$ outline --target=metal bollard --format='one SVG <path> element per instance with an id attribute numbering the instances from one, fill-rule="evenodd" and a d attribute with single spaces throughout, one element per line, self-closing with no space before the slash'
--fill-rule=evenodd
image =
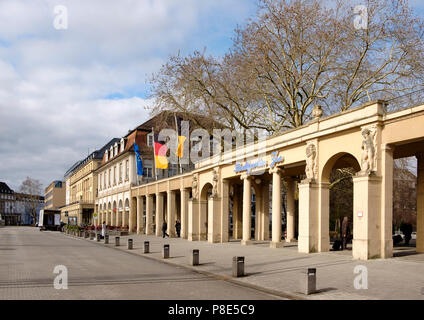
<path id="1" fill-rule="evenodd" d="M 106 234 L 104 238 L 104 242 L 105 244 L 109 244 L 109 235 Z"/>
<path id="2" fill-rule="evenodd" d="M 116 236 L 118 237 L 115 237 L 115 246 L 120 246 L 120 237 Z"/>
<path id="3" fill-rule="evenodd" d="M 167 259 L 169 258 L 170 248 L 169 244 L 165 244 L 163 248 L 163 259 Z"/>
<path id="4" fill-rule="evenodd" d="M 101 238 L 101 234 L 97 234 L 96 237 L 97 242 L 100 242 Z"/>
<path id="5" fill-rule="evenodd" d="M 132 250 L 133 248 L 133 239 L 128 239 L 128 243 L 127 246 L 128 250 Z"/>
<path id="6" fill-rule="evenodd" d="M 244 276 L 244 264 L 245 260 L 244 257 L 239 257 L 235 256 L 237 257 L 233 257 L 233 263 L 232 267 L 233 271 L 233 277 L 240 277 Z"/>
<path id="7" fill-rule="evenodd" d="M 94 240 L 94 233 L 90 232 L 90 240 Z"/>
<path id="8" fill-rule="evenodd" d="M 309 295 L 315 293 L 316 291 L 316 268 L 308 268 L 307 272 L 306 273 L 306 279 L 303 275 L 301 281 L 301 290 L 305 295 Z"/>
<path id="9" fill-rule="evenodd" d="M 145 241 L 144 244 L 144 252 L 145 254 L 149 253 L 149 241 Z"/>
<path id="10" fill-rule="evenodd" d="M 198 266 L 199 264 L 199 251 L 198 249 L 194 249 L 192 252 L 191 259 L 191 265 L 194 266 Z"/>

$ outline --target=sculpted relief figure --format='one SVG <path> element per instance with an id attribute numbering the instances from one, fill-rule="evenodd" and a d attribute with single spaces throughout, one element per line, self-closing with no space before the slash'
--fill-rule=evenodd
<path id="1" fill-rule="evenodd" d="M 315 145 L 311 143 L 307 146 L 306 151 L 306 157 L 307 155 L 306 162 L 306 170 L 305 168 L 306 175 L 308 180 L 312 180 L 316 179 L 316 158 L 317 154 Z"/>
<path id="2" fill-rule="evenodd" d="M 192 198 L 194 199 L 198 199 L 198 185 L 197 178 L 194 174 L 192 184 Z"/>
<path id="3" fill-rule="evenodd" d="M 363 141 L 361 146 L 362 150 L 361 167 L 361 172 L 364 173 L 369 174 L 376 171 L 376 140 L 375 142 L 376 135 L 376 130 L 371 130 L 367 128 L 362 130 Z"/>
<path id="4" fill-rule="evenodd" d="M 217 190 L 218 184 L 218 173 L 214 168 L 213 173 L 213 186 L 212 193 L 211 197 L 216 198 L 218 194 L 218 188 Z"/>

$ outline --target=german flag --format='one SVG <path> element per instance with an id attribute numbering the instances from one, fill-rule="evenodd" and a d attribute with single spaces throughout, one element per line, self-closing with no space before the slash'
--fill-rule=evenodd
<path id="1" fill-rule="evenodd" d="M 154 149 L 155 155 L 155 160 L 156 168 L 161 169 L 168 169 L 168 161 L 166 156 L 168 149 L 166 145 L 159 142 L 157 142 L 157 135 L 155 135 Z"/>
<path id="2" fill-rule="evenodd" d="M 176 127 L 178 138 L 178 144 L 177 149 L 175 153 L 177 156 L 177 157 L 181 158 L 183 157 L 184 145 L 185 140 L 186 142 L 187 137 L 182 135 L 182 131 L 181 122 L 182 120 L 179 116 L 178 118 L 174 112 L 174 114 Z"/>

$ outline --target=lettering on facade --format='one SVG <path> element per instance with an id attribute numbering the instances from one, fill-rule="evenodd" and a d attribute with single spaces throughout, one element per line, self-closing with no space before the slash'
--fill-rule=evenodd
<path id="1" fill-rule="evenodd" d="M 270 168 L 274 168 L 278 162 L 279 163 L 280 163 L 284 161 L 284 157 L 283 157 L 276 152 L 273 152 L 271 155 L 271 159 Z"/>
<path id="2" fill-rule="evenodd" d="M 243 165 L 239 163 L 236 163 L 235 167 L 234 172 L 237 173 L 245 171 L 249 174 L 253 171 L 252 170 L 260 168 L 263 168 L 267 166 L 267 162 L 265 160 L 261 159 L 257 160 L 259 161 L 254 162 L 250 162 L 248 161 Z"/>

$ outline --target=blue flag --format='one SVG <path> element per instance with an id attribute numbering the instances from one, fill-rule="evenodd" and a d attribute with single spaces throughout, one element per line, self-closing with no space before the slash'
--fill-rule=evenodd
<path id="1" fill-rule="evenodd" d="M 134 142 L 134 149 L 136 157 L 137 167 L 137 175 L 142 176 L 143 174 L 143 167 L 142 160 L 139 149 L 138 145 Z"/>

